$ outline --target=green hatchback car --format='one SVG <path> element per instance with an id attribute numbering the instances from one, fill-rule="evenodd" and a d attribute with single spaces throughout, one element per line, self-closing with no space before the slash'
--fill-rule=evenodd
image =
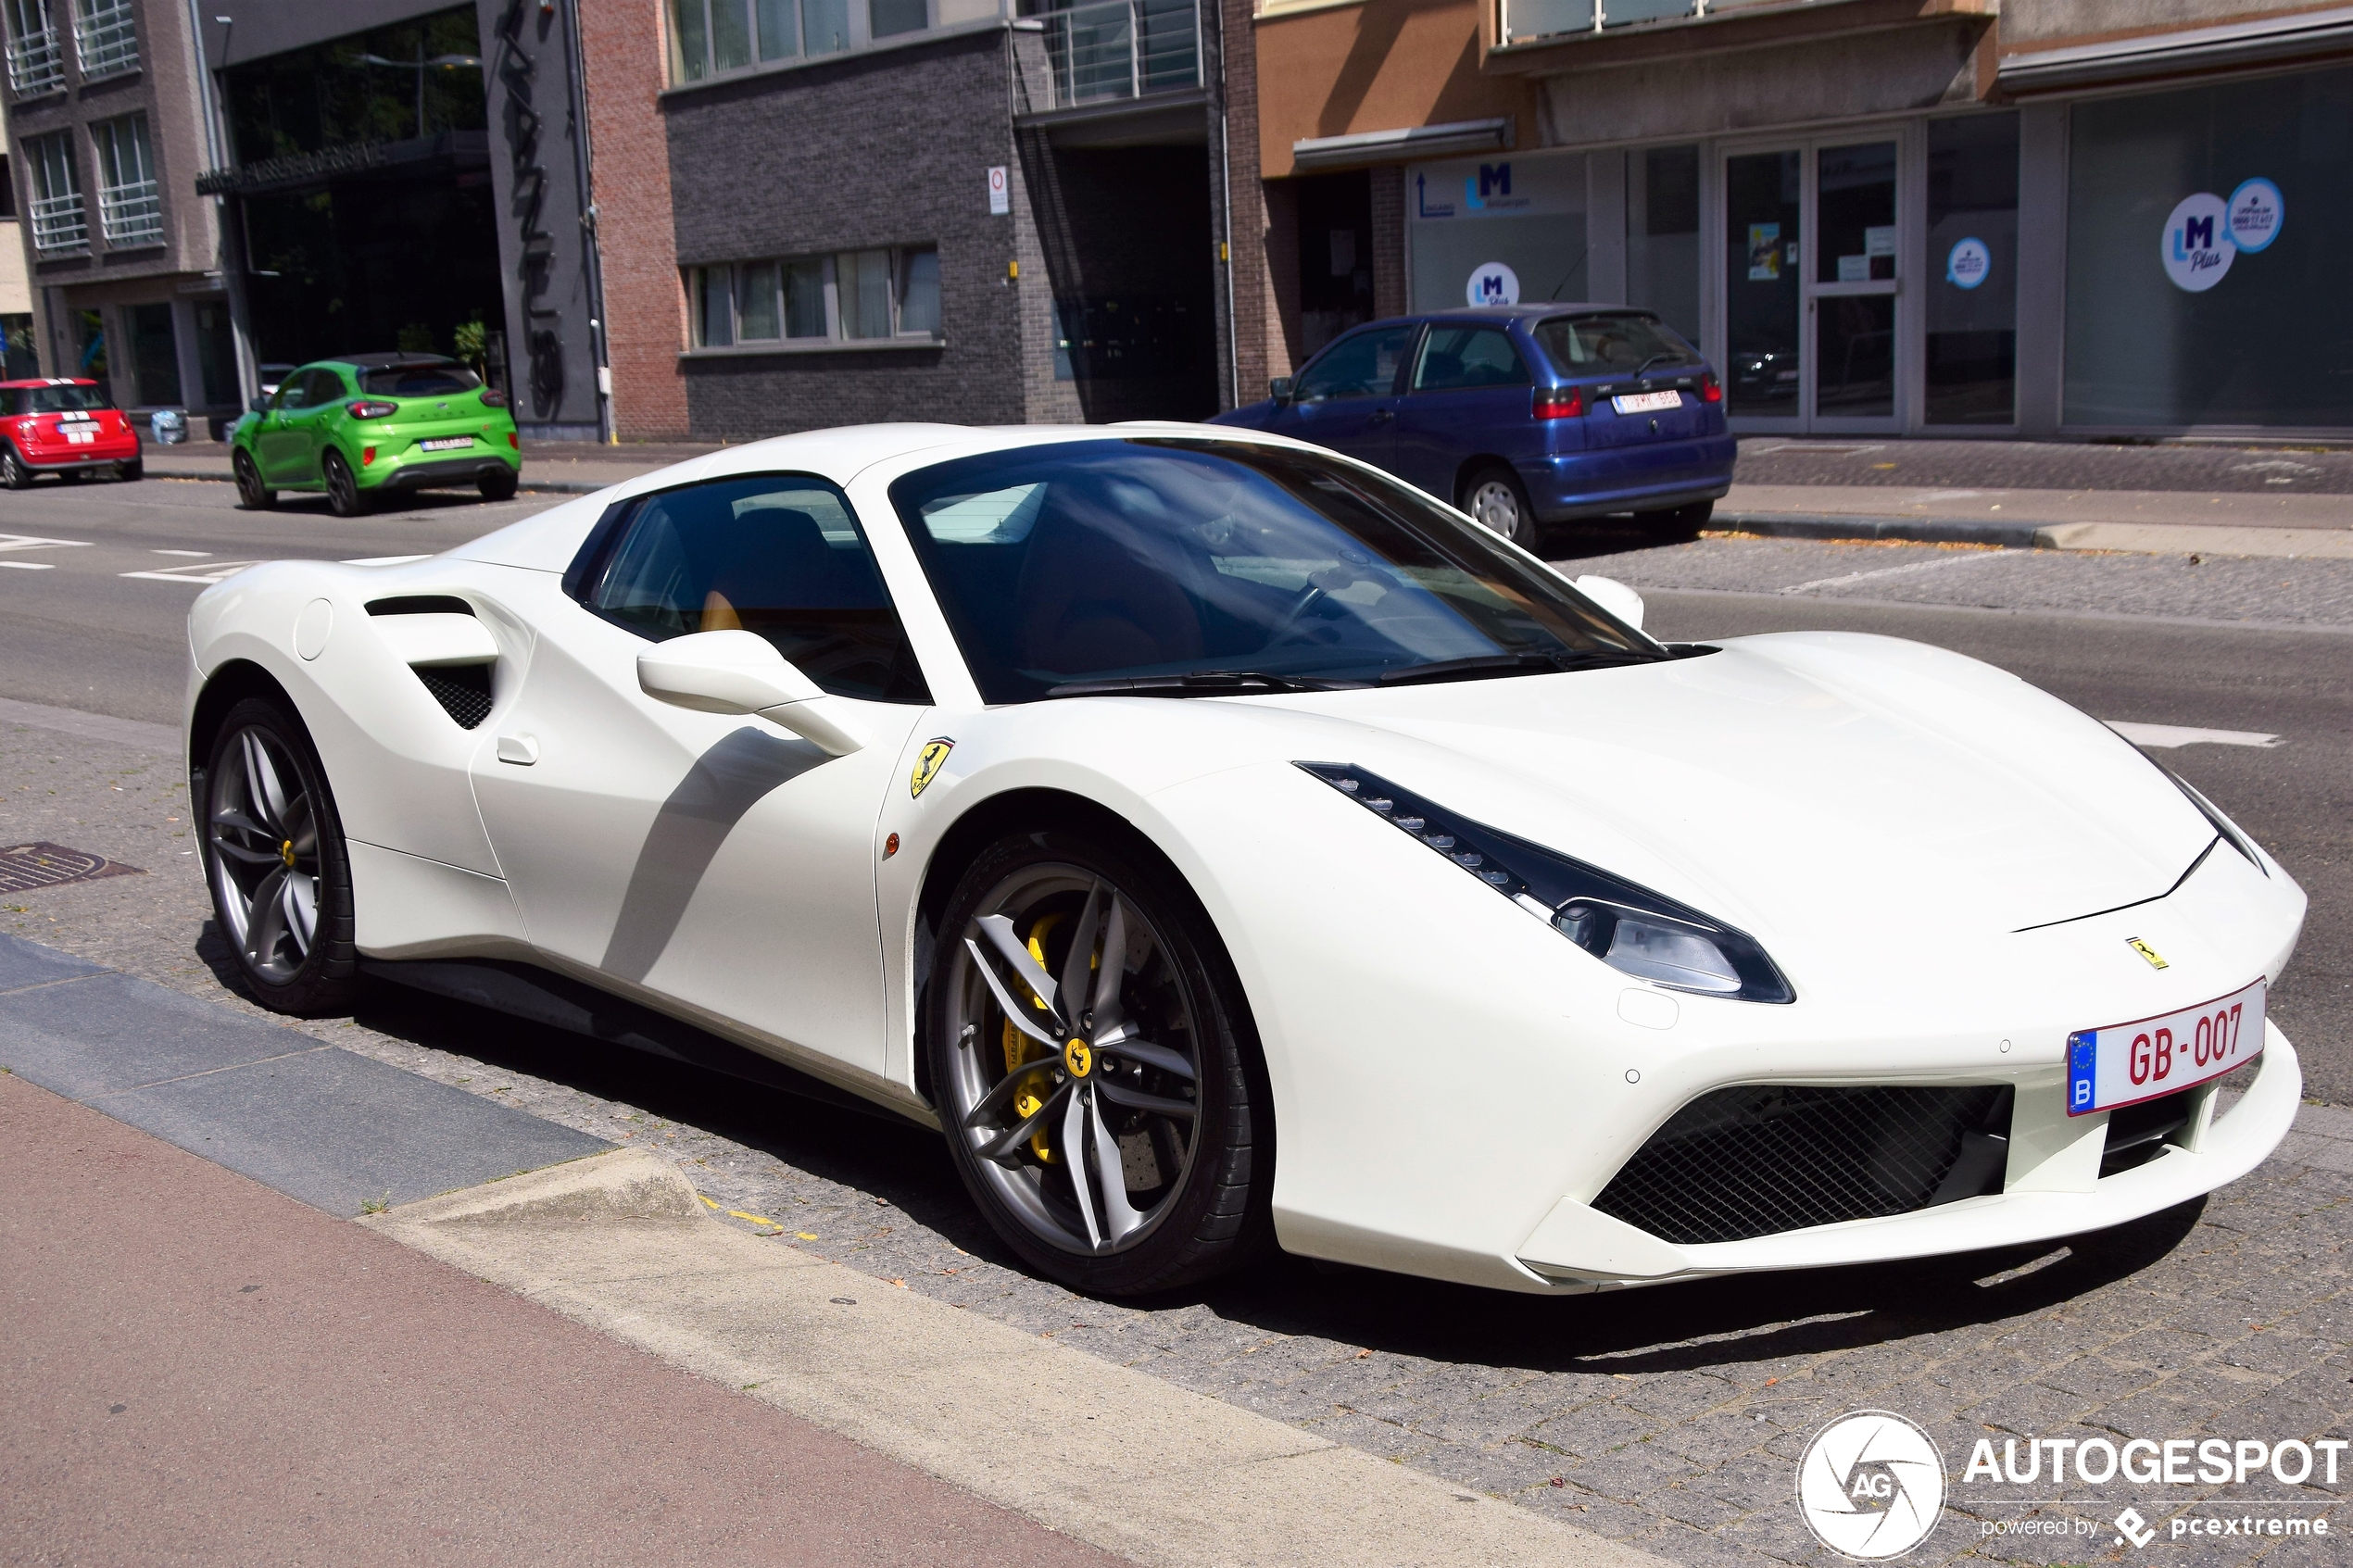
<path id="1" fill-rule="evenodd" d="M 323 491 L 337 516 L 359 516 L 382 495 L 420 489 L 472 486 L 491 501 L 508 499 L 517 491 L 521 461 L 519 435 L 503 395 L 457 360 L 427 354 L 364 354 L 312 362 L 285 374 L 272 396 L 258 398 L 230 432 L 233 468 L 241 503 L 251 509 L 273 507 L 278 490 Z"/>

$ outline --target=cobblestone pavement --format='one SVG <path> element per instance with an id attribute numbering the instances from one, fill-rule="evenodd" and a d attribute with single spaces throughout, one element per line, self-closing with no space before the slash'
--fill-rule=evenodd
<path id="1" fill-rule="evenodd" d="M 1799 597 L 1982 608 L 2110 617 L 2159 617 L 2258 625 L 2353 627 L 2353 560 L 1996 549 L 1974 546 L 1848 544 L 1714 534 L 1682 546 L 1621 548 L 1623 541 L 1608 536 L 1554 538 L 1552 554 L 1577 550 L 1569 570 L 1617 577 L 1638 588 L 1776 594 Z"/>
<path id="2" fill-rule="evenodd" d="M 2004 489 L 2221 492 L 2224 493 L 2353 494 L 2353 450 L 2235 446 L 2197 444 L 2145 445 L 1854 437 L 1801 439 L 1750 435 L 1741 439 L 1736 483 L 1781 485 L 1958 486 Z"/>
<path id="3" fill-rule="evenodd" d="M 2166 1531 L 2193 1513 L 2316 1518 L 2352 1531 L 2353 1457 L 2297 1486 L 2252 1477 L 2247 1486 L 1961 1483 L 1973 1447 L 2052 1438 L 2284 1440 L 2353 1436 L 2353 1325 L 2345 1304 L 2353 1176 L 2353 1111 L 2309 1106 L 2291 1142 L 2259 1172 L 2207 1201 L 2069 1245 L 1914 1266 L 1867 1268 L 1565 1299 L 1507 1296 L 1285 1260 L 1186 1298 L 1127 1306 L 1084 1298 L 1026 1274 L 980 1225 L 933 1134 L 825 1108 L 428 998 L 387 990 L 354 1018 L 300 1026 L 335 1044 L 673 1160 L 732 1222 L 935 1298 L 1693 1564 L 1829 1563 L 1793 1504 L 1796 1457 L 1824 1421 L 1858 1407 L 1892 1409 L 1920 1423 L 1941 1444 L 1955 1482 L 1952 1511 L 1912 1563 L 1969 1557 L 2028 1563 L 2152 1557 L 2171 1562 L 2296 1563 L 2327 1558 L 2336 1542 L 2308 1537 L 2160 1537 L 2139 1554 L 2107 1524 L 2129 1504 Z M 34 729 L 0 727 L 0 833 L 95 849 L 147 873 L 7 897 L 0 925 L 220 1003 L 255 1011 L 222 984 L 226 956 L 211 931 L 175 760 Z M 2097 1522 L 2096 1535 L 1984 1534 L 2022 1519 Z M 1858 550 L 1831 559 L 1910 560 L 1911 552 Z"/>

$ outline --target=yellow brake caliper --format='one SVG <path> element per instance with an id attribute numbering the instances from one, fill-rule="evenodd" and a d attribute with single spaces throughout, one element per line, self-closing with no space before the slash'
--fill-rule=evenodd
<path id="1" fill-rule="evenodd" d="M 1008 1020 L 1001 1026 L 1002 1047 L 1008 1073 L 1016 1073 L 1027 1066 L 1045 1068 L 1060 1059 L 1048 1047 L 1035 1044 Z M 1027 939 L 1028 950 L 1042 969 L 1046 967 L 1045 940 L 1053 926 L 1064 917 L 1059 913 L 1049 913 L 1035 922 Z M 1016 1093 L 1013 1107 L 1017 1122 L 1034 1115 L 1044 1104 L 1039 1082 L 1035 1081 Z M 1043 1131 L 1029 1140 L 1032 1150 L 1041 1162 L 1051 1163 L 1054 1159 Z M 1032 1006 L 1041 1012 L 1047 1010 L 1042 999 L 1033 997 Z M 1035 1062 L 1026 1060 L 1032 1047 L 1042 1053 Z"/>

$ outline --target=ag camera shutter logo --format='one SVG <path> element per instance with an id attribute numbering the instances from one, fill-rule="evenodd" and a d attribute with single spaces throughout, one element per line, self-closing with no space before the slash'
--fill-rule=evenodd
<path id="1" fill-rule="evenodd" d="M 1800 1461 L 1797 1485 L 1799 1509 L 1813 1535 L 1832 1551 L 1856 1561 L 1878 1562 L 1901 1556 L 1924 1541 L 1940 1519 L 1945 1495 L 1945 1468 L 1934 1442 L 1918 1424 L 1886 1411 L 1861 1411 L 1835 1420 L 1814 1436 Z"/>

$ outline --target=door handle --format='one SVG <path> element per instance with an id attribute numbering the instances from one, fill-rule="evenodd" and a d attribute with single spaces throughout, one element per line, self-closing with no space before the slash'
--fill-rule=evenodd
<path id="1" fill-rule="evenodd" d="M 1371 415 L 1368 422 L 1377 424 L 1390 422 L 1395 419 L 1394 411 L 1385 408 L 1375 410 Z"/>
<path id="2" fill-rule="evenodd" d="M 501 762 L 521 766 L 534 766 L 540 758 L 539 744 L 535 736 L 527 734 L 500 734 L 496 741 L 496 755 Z"/>

